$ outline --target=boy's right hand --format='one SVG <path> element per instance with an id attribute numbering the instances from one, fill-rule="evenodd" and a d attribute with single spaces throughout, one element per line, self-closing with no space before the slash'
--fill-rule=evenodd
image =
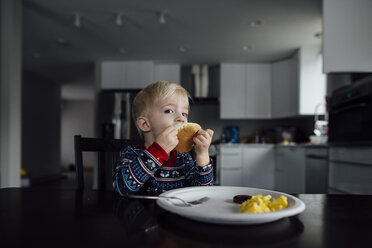
<path id="1" fill-rule="evenodd" d="M 156 137 L 155 142 L 157 142 L 167 153 L 168 154 L 176 147 L 179 141 L 177 137 L 178 131 L 174 126 L 169 126 L 158 136 Z"/>

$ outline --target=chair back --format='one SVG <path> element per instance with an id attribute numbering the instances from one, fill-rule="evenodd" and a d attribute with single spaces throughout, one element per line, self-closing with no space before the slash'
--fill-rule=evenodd
<path id="1" fill-rule="evenodd" d="M 115 139 L 97 138 L 83 137 L 80 135 L 75 135 L 74 137 L 75 159 L 76 171 L 77 189 L 82 190 L 84 189 L 84 179 L 83 156 L 83 152 L 94 152 L 98 153 L 98 164 L 97 177 L 98 175 L 97 188 L 100 190 L 105 190 L 107 185 L 112 185 L 111 180 L 113 171 L 116 166 L 116 164 L 120 158 L 120 152 L 122 152 L 126 146 L 140 144 L 141 140 Z M 110 178 L 109 181 L 105 179 Z"/>

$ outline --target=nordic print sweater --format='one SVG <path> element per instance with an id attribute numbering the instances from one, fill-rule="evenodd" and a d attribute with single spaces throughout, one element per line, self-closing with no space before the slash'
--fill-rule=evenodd
<path id="1" fill-rule="evenodd" d="M 158 194 L 173 189 L 184 187 L 192 186 L 213 185 L 213 168 L 212 159 L 210 164 L 206 166 L 200 166 L 195 163 L 189 153 L 180 153 L 174 150 L 172 152 L 172 159 L 168 160 L 169 157 L 161 146 L 155 142 L 147 149 L 142 145 L 126 147 L 120 156 L 120 160 L 114 172 L 113 181 L 113 186 L 116 192 L 123 196 L 129 194 L 134 194 L 140 190 L 145 191 L 150 194 Z"/>

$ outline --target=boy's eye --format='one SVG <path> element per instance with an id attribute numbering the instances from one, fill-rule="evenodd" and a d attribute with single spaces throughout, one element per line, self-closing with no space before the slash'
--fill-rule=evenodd
<path id="1" fill-rule="evenodd" d="M 187 118 L 188 117 L 188 113 L 182 113 L 183 116 Z"/>
<path id="2" fill-rule="evenodd" d="M 167 109 L 163 112 L 166 113 L 172 113 L 175 112 L 171 109 Z"/>

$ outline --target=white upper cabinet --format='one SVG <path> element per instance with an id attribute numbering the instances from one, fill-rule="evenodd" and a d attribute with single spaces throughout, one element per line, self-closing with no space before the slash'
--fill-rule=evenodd
<path id="1" fill-rule="evenodd" d="M 100 89 L 141 89 L 152 83 L 156 81 L 163 80 L 171 81 L 179 83 L 180 81 L 180 64 L 155 64 L 151 61 L 105 61 L 100 63 L 97 69 L 99 73 L 99 78 L 101 79 L 100 84 Z"/>
<path id="2" fill-rule="evenodd" d="M 372 72 L 372 36 L 371 27 L 372 17 L 371 13 L 372 7 L 372 1 L 368 0 L 323 0 L 323 25 L 324 29 L 323 40 L 324 65 L 323 70 L 326 73 L 349 72 Z"/>
<path id="3" fill-rule="evenodd" d="M 246 64 L 229 64 L 225 63 L 220 65 L 220 119 L 231 119 L 242 118 L 246 117 L 246 107 L 245 109 L 246 101 Z"/>
<path id="4" fill-rule="evenodd" d="M 100 73 L 101 83 L 101 89 L 140 89 L 144 87 L 153 82 L 154 74 L 154 66 L 152 61 L 128 61 L 112 62 L 107 61 L 101 63 L 101 69 Z"/>
<path id="5" fill-rule="evenodd" d="M 271 90 L 272 102 L 271 106 L 272 110 L 272 117 L 277 118 L 302 115 L 313 115 L 318 104 L 322 104 L 318 110 L 318 114 L 325 114 L 325 105 L 326 87 L 325 76 L 322 72 L 322 58 L 320 52 L 320 47 L 314 46 L 299 49 L 292 57 L 272 64 L 272 83 Z"/>
<path id="6" fill-rule="evenodd" d="M 296 62 L 295 58 L 292 58 L 276 62 L 272 64 L 272 73 L 271 96 L 271 112 L 273 118 L 278 118 L 292 116 L 297 115 L 298 111 L 298 82 L 296 66 Z"/>
<path id="7" fill-rule="evenodd" d="M 157 64 L 155 65 L 154 66 L 154 80 L 152 81 L 159 81 L 164 80 L 178 83 L 182 83 L 180 81 L 180 65 L 178 64 Z"/>
<path id="8" fill-rule="evenodd" d="M 246 114 L 247 118 L 266 119 L 271 117 L 271 108 L 270 104 L 271 102 L 270 92 L 271 84 L 271 64 L 247 64 L 246 67 Z"/>
<path id="9" fill-rule="evenodd" d="M 255 119 L 270 118 L 270 92 L 271 68 L 270 64 L 253 64 L 231 63 L 222 63 L 220 69 L 220 115 L 221 119 L 235 119 L 240 118 Z"/>
<path id="10" fill-rule="evenodd" d="M 317 105 L 321 103 L 325 104 L 326 88 L 325 76 L 322 72 L 321 67 L 321 62 L 320 47 L 308 47 L 299 49 L 292 57 L 269 64 L 259 64 L 225 63 L 221 64 L 220 87 L 220 115 L 221 119 L 235 119 L 239 118 L 248 119 L 261 119 L 290 117 L 302 115 L 313 115 Z M 324 106 L 318 109 L 318 114 L 324 114 L 325 110 Z"/>

